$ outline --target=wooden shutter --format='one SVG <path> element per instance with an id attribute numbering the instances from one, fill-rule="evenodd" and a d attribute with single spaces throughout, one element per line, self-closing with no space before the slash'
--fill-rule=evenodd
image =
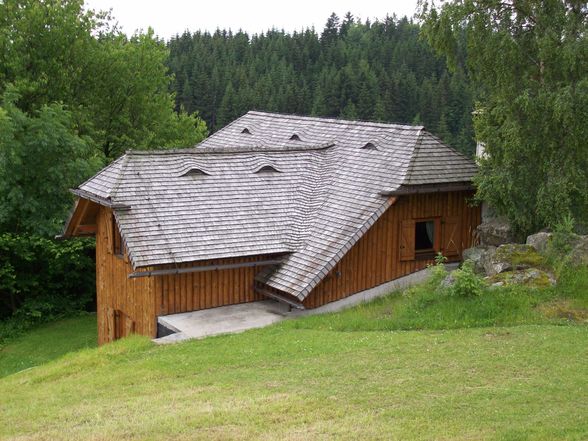
<path id="1" fill-rule="evenodd" d="M 415 220 L 405 220 L 400 223 L 399 244 L 399 255 L 401 261 L 407 261 L 415 259 Z"/>
<path id="2" fill-rule="evenodd" d="M 461 251 L 461 240 L 460 217 L 448 217 L 444 219 L 442 231 L 442 242 L 443 246 L 442 251 L 443 255 L 447 257 L 452 257 L 459 256 Z"/>

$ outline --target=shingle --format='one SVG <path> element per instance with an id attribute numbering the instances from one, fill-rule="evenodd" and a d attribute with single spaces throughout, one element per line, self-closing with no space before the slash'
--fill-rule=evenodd
<path id="1" fill-rule="evenodd" d="M 263 254 L 286 253 L 285 262 L 271 272 L 265 271 L 258 276 L 268 285 L 303 299 L 390 205 L 389 199 L 381 196 L 381 192 L 394 190 L 402 186 L 470 181 L 476 170 L 475 163 L 447 146 L 420 127 L 274 114 L 259 112 L 249 112 L 191 149 L 166 151 L 128 152 L 78 188 L 105 199 L 131 206 L 131 210 L 115 211 L 133 268 L 219 258 Z M 280 171 L 275 173 L 254 173 L 267 165 Z M 201 170 L 204 174 L 190 176 L 190 170 Z M 363 148 L 371 142 L 376 148 Z M 250 133 L 242 133 L 246 127 Z"/>

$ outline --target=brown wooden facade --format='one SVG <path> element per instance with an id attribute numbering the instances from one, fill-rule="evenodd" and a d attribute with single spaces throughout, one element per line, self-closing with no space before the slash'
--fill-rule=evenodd
<path id="1" fill-rule="evenodd" d="M 100 345 L 134 333 L 155 337 L 157 333 L 157 316 L 192 311 L 239 303 L 249 302 L 263 299 L 254 290 L 254 279 L 260 267 L 246 267 L 148 277 L 128 278 L 133 271 L 123 246 L 121 255 L 116 251 L 120 240 L 111 209 L 100 206 L 96 220 L 96 274 L 97 296 L 98 338 Z M 264 260 L 267 256 L 246 257 L 203 261 L 192 264 L 179 264 L 177 268 L 254 262 Z M 172 268 L 168 266 L 157 269 Z"/>
<path id="2" fill-rule="evenodd" d="M 469 207 L 468 200 L 473 196 L 473 192 L 447 192 L 415 195 L 398 197 L 396 201 L 348 252 L 321 282 L 306 298 L 303 303 L 306 308 L 314 308 L 401 277 L 420 270 L 433 263 L 435 253 L 440 252 L 451 261 L 461 260 L 461 252 L 472 245 L 474 240 L 474 231 L 481 221 L 480 207 Z M 418 257 L 414 249 L 415 222 L 420 220 L 432 220 L 436 224 L 435 251 Z"/>
<path id="3" fill-rule="evenodd" d="M 460 260 L 462 250 L 473 244 L 473 232 L 480 221 L 480 207 L 469 207 L 467 201 L 472 192 L 447 192 L 397 197 L 396 201 L 313 290 L 303 303 L 305 308 L 313 308 L 373 287 L 424 268 L 431 263 L 436 252 L 441 252 L 451 260 Z M 88 210 L 96 213 L 96 264 L 98 339 L 101 344 L 135 333 L 155 337 L 157 333 L 157 316 L 260 300 L 264 297 L 254 291 L 255 277 L 262 267 L 253 266 L 147 277 L 128 278 L 133 271 L 121 241 L 111 208 L 88 205 Z M 414 251 L 415 223 L 422 220 L 433 222 L 435 226 L 434 251 L 420 255 Z M 269 256 L 252 256 L 228 259 L 219 259 L 179 265 L 173 268 L 247 263 L 265 261 Z M 144 269 L 149 270 L 171 268 L 170 266 Z"/>

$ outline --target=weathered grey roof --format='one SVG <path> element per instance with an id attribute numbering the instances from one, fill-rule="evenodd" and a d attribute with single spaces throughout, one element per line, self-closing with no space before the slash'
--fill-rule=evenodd
<path id="1" fill-rule="evenodd" d="M 390 205 L 390 199 L 381 194 L 406 186 L 469 182 L 476 171 L 474 162 L 446 146 L 421 127 L 250 112 L 191 149 L 169 151 L 129 152 L 79 187 L 82 191 L 132 208 L 114 211 L 134 268 L 225 257 L 287 252 L 284 262 L 274 270 L 261 276 L 268 285 L 302 299 L 310 292 Z M 266 171 L 266 166 L 272 167 L 277 171 Z M 290 139 L 295 133 L 298 139 Z"/>

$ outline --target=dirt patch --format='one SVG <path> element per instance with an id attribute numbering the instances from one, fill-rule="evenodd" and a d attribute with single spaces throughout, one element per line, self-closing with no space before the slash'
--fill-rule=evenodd
<path id="1" fill-rule="evenodd" d="M 588 323 L 588 309 L 575 307 L 570 300 L 559 300 L 538 306 L 539 311 L 545 316 L 552 319 L 565 319 L 571 321 L 583 323 Z"/>

